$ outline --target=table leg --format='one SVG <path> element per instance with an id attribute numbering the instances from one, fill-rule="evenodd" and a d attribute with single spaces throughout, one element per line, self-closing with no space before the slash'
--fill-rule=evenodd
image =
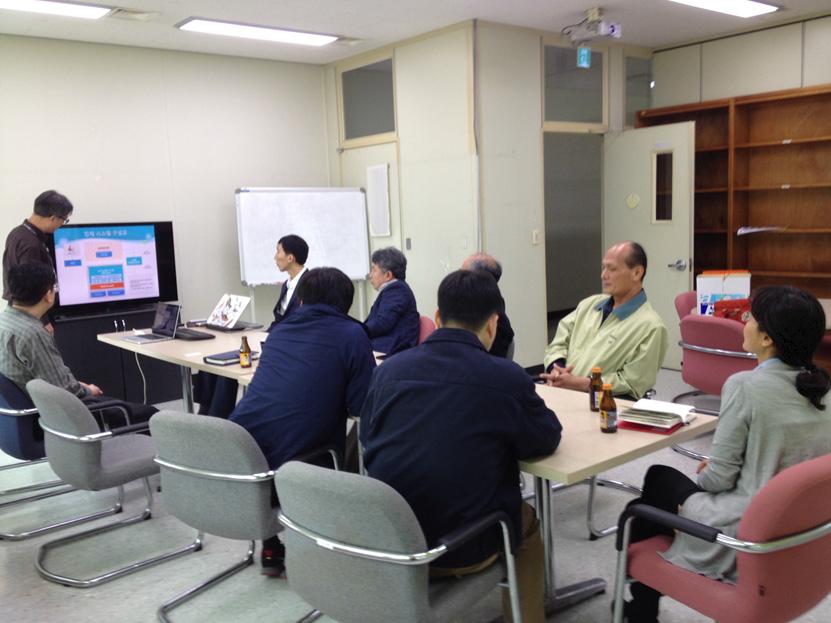
<path id="1" fill-rule="evenodd" d="M 535 487 L 538 516 L 540 520 L 545 558 L 545 566 L 544 571 L 546 595 L 546 615 L 565 609 L 590 597 L 605 592 L 607 583 L 601 578 L 594 578 L 576 583 L 560 588 L 556 588 L 553 540 L 553 514 L 551 508 L 550 481 L 535 476 Z"/>
<path id="2" fill-rule="evenodd" d="M 192 372 L 189 366 L 179 366 L 181 377 L 183 403 L 184 411 L 187 413 L 194 413 L 193 389 L 192 384 Z"/>

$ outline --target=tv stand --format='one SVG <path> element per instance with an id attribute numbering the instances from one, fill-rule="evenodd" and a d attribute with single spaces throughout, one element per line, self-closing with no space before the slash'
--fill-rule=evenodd
<path id="1" fill-rule="evenodd" d="M 155 305 L 108 313 L 98 313 L 81 316 L 64 316 L 58 315 L 54 316 L 55 339 L 64 361 L 78 380 L 98 385 L 107 396 L 139 403 L 144 401 L 144 385 L 142 371 L 147 384 L 147 405 L 181 398 L 181 377 L 177 366 L 109 346 L 98 341 L 97 334 L 148 328 L 152 326 L 155 314 Z M 137 359 L 141 366 L 140 372 Z"/>

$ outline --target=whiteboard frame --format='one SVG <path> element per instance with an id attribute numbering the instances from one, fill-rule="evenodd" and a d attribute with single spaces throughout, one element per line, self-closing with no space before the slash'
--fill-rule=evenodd
<path id="1" fill-rule="evenodd" d="M 352 192 L 359 193 L 363 196 L 364 214 L 364 227 L 363 236 L 366 248 L 367 266 L 370 266 L 370 244 L 369 217 L 367 211 L 367 198 L 365 189 L 357 187 L 240 187 L 235 190 L 235 207 L 237 227 L 240 274 L 242 284 L 252 289 L 261 285 L 276 285 L 274 284 L 250 284 L 244 280 L 244 252 L 239 218 L 239 210 L 237 196 L 244 193 L 277 193 L 281 192 L 292 193 L 308 192 L 313 193 L 338 192 Z M 350 276 L 350 280 L 358 282 L 367 280 L 366 274 L 358 278 Z"/>

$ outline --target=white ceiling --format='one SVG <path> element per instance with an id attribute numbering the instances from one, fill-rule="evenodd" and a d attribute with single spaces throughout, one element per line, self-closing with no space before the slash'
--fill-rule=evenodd
<path id="1" fill-rule="evenodd" d="M 584 18 L 586 10 L 600 3 L 604 10 L 604 19 L 621 23 L 624 43 L 651 48 L 661 48 L 830 13 L 831 0 L 782 0 L 777 3 L 783 10 L 757 18 L 742 19 L 684 6 L 664 0 L 123 0 L 123 4 L 104 0 L 91 0 L 92 4 L 110 4 L 132 10 L 157 13 L 144 22 L 110 18 L 91 20 L 44 16 L 0 9 L 0 33 L 280 60 L 324 64 L 473 18 L 555 32 Z M 315 48 L 246 40 L 180 31 L 173 26 L 191 16 L 339 35 L 356 41 Z"/>

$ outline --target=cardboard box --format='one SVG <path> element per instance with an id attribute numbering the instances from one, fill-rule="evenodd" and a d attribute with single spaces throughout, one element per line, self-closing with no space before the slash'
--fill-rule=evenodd
<path id="1" fill-rule="evenodd" d="M 750 280 L 751 276 L 748 271 L 705 271 L 696 278 L 697 302 L 697 313 L 704 315 L 713 315 L 715 302 L 720 300 L 745 299 L 749 297 L 750 291 Z"/>

